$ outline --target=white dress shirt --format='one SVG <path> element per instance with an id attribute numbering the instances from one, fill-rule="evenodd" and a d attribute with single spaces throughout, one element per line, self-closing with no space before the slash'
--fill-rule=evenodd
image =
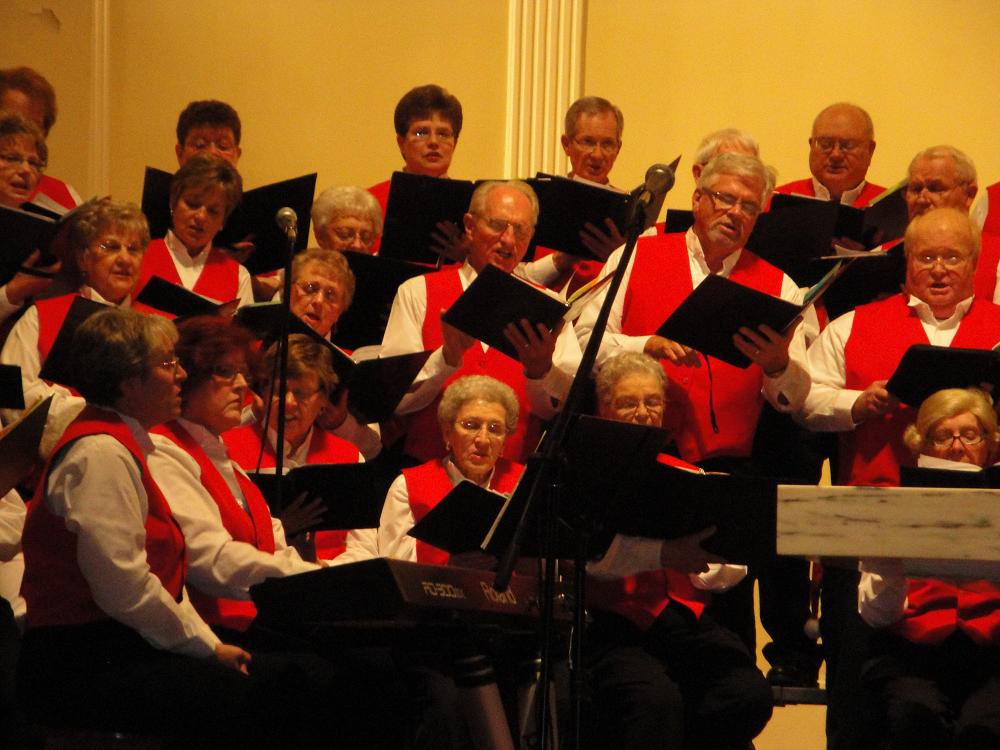
<path id="1" fill-rule="evenodd" d="M 294 548 L 287 546 L 280 520 L 270 517 L 275 544 L 274 554 L 262 551 L 250 544 L 234 540 L 224 526 L 218 506 L 202 483 L 200 466 L 188 452 L 167 437 L 153 434 L 151 438 L 155 449 L 146 459 L 153 477 L 166 496 L 174 516 L 183 530 L 187 550 L 189 582 L 209 595 L 238 599 L 249 599 L 249 587 L 271 577 L 279 577 L 316 570 L 319 566 L 302 560 Z M 181 419 L 180 423 L 204 451 L 244 510 L 250 513 L 236 476 L 237 471 L 245 477 L 244 472 L 231 461 L 222 440 L 200 425 Z"/>
<path id="2" fill-rule="evenodd" d="M 205 267 L 212 247 L 210 243 L 197 252 L 193 257 L 184 244 L 168 229 L 164 241 L 182 284 L 187 289 L 192 291 Z M 239 264 L 237 297 L 239 301 L 238 306 L 242 307 L 254 303 L 251 279 L 248 271 L 243 265 Z M 213 300 L 222 303 L 230 300 Z"/>
<path id="3" fill-rule="evenodd" d="M 56 457 L 50 469 L 44 501 L 52 513 L 65 519 L 66 527 L 77 538 L 77 562 L 97 606 L 112 618 L 133 629 L 156 648 L 196 657 L 210 657 L 220 641 L 191 605 L 185 592 L 181 602 L 176 601 L 149 568 L 145 546 L 145 524 L 148 513 L 148 501 L 138 464 L 125 446 L 109 435 L 91 435 L 76 440 Z M 119 413 L 147 457 L 154 449 L 149 434 L 137 421 Z"/>

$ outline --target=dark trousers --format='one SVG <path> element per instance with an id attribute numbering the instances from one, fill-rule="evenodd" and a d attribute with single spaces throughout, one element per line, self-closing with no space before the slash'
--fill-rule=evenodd
<path id="1" fill-rule="evenodd" d="M 956 632 L 938 646 L 919 645 L 887 632 L 878 632 L 871 638 L 869 654 L 861 674 L 862 695 L 865 709 L 862 715 L 863 747 L 881 750 L 982 750 L 1000 748 L 1000 648 L 975 645 L 964 633 Z"/>
<path id="2" fill-rule="evenodd" d="M 655 748 L 684 749 L 741 750 L 761 731 L 771 716 L 773 702 L 770 688 L 739 638 L 706 615 L 699 620 L 685 607 L 670 604 L 646 632 L 615 614 L 596 612 L 586 639 L 586 663 L 593 701 L 594 747 L 649 750 Z"/>
<path id="3" fill-rule="evenodd" d="M 250 677 L 221 665 L 212 658 L 195 658 L 158 650 L 149 645 L 134 631 L 118 623 L 107 621 L 88 625 L 27 630 L 18 671 L 18 693 L 31 719 L 44 726 L 93 729 L 163 737 L 167 748 L 258 748 L 326 746 L 336 737 L 339 745 L 340 723 L 356 719 L 338 711 L 338 695 L 320 691 L 309 668 L 294 659 L 254 657 Z M 350 684 L 341 684 L 337 691 L 350 691 Z"/>

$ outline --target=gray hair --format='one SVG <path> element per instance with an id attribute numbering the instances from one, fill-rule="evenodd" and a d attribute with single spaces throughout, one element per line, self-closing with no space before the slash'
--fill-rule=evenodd
<path id="1" fill-rule="evenodd" d="M 762 186 L 761 195 L 761 205 L 765 204 L 769 198 L 774 186 L 775 175 L 773 170 L 766 166 L 758 157 L 728 152 L 720 154 L 709 161 L 702 172 L 697 183 L 697 189 L 702 190 L 709 189 L 720 175 L 729 175 L 751 179 L 759 182 Z"/>
<path id="2" fill-rule="evenodd" d="M 109 197 L 91 199 L 75 209 L 70 220 L 69 240 L 74 250 L 79 254 L 87 249 L 91 243 L 107 232 L 116 230 L 137 236 L 144 249 L 150 243 L 150 232 L 147 220 L 139 207 L 133 203 L 113 200 Z"/>
<path id="3" fill-rule="evenodd" d="M 564 134 L 570 138 L 574 136 L 579 118 L 583 115 L 596 115 L 610 112 L 614 114 L 617 124 L 616 134 L 619 141 L 621 141 L 624 125 L 624 117 L 621 109 L 605 98 L 594 96 L 585 96 L 573 102 L 567 111 L 564 124 Z"/>
<path id="4" fill-rule="evenodd" d="M 973 242 L 972 260 L 976 261 L 979 255 L 981 243 L 981 231 L 977 223 L 967 212 L 951 207 L 942 206 L 932 209 L 926 213 L 916 217 L 908 224 L 904 236 L 904 252 L 907 257 L 911 254 L 913 245 L 922 226 L 932 220 L 938 218 L 946 218 L 950 216 L 962 227 L 967 227 Z"/>
<path id="5" fill-rule="evenodd" d="M 637 352 L 624 352 L 605 361 L 598 372 L 596 379 L 596 390 L 598 402 L 603 405 L 610 404 L 613 390 L 620 380 L 631 375 L 647 375 L 656 379 L 662 392 L 666 395 L 668 380 L 663 368 L 659 362 L 648 354 Z"/>
<path id="6" fill-rule="evenodd" d="M 966 185 L 975 183 L 977 179 L 976 169 L 970 157 L 956 147 L 942 144 L 924 149 L 916 155 L 911 161 L 908 168 L 908 174 L 912 171 L 917 163 L 924 160 L 949 158 L 953 161 L 955 168 L 955 175 L 960 185 Z"/>
<path id="7" fill-rule="evenodd" d="M 498 188 L 508 188 L 518 191 L 527 197 L 531 205 L 533 217 L 533 223 L 537 223 L 539 211 L 539 203 L 536 193 L 527 182 L 517 179 L 503 181 L 493 180 L 484 182 L 477 186 L 473 193 L 470 201 L 469 212 L 476 216 L 482 216 L 485 210 L 485 206 L 489 193 Z"/>
<path id="8" fill-rule="evenodd" d="M 315 247 L 309 247 L 295 255 L 292 262 L 292 278 L 294 282 L 306 266 L 313 263 L 321 265 L 328 274 L 340 281 L 344 288 L 345 297 L 344 310 L 348 308 L 353 300 L 356 286 L 356 279 L 344 255 L 340 251 Z"/>
<path id="9" fill-rule="evenodd" d="M 121 396 L 120 384 L 132 377 L 144 378 L 148 373 L 152 356 L 159 351 L 166 352 L 179 340 L 177 330 L 172 322 L 161 316 L 141 313 L 130 309 L 109 307 L 94 314 L 81 324 L 74 334 L 71 347 L 73 370 L 72 385 L 91 403 L 107 406 L 113 406 Z"/>
<path id="10" fill-rule="evenodd" d="M 756 139 L 750 134 L 737 128 L 725 128 L 709 134 L 700 143 L 693 157 L 694 163 L 704 166 L 717 155 L 720 148 L 727 145 L 736 146 L 745 151 L 748 151 L 759 157 L 759 145 Z"/>
<path id="11" fill-rule="evenodd" d="M 321 230 L 334 221 L 343 218 L 353 218 L 370 221 L 375 235 L 382 234 L 382 213 L 380 205 L 373 195 L 365 189 L 355 186 L 333 186 L 325 190 L 317 197 L 312 206 L 311 216 L 315 232 Z"/>
<path id="12" fill-rule="evenodd" d="M 516 394 L 510 386 L 491 377 L 483 375 L 470 375 L 456 379 L 445 390 L 438 407 L 438 420 L 441 427 L 453 424 L 462 406 L 470 401 L 478 399 L 491 403 L 498 404 L 504 408 L 506 415 L 506 427 L 509 432 L 514 432 L 517 427 L 519 412 L 519 405 Z"/>

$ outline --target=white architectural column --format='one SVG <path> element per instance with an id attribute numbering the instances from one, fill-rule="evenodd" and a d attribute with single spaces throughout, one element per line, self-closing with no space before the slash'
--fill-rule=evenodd
<path id="1" fill-rule="evenodd" d="M 88 160 L 89 182 L 87 195 L 107 195 L 109 191 L 110 159 L 110 107 L 109 88 L 110 66 L 110 0 L 92 0 L 93 22 L 91 35 L 92 57 L 91 84 L 91 110 Z"/>
<path id="2" fill-rule="evenodd" d="M 529 177 L 540 171 L 563 175 L 567 170 L 568 162 L 559 142 L 563 117 L 570 104 L 582 95 L 585 16 L 587 0 L 508 0 L 507 106 L 504 168 L 506 176 Z"/>

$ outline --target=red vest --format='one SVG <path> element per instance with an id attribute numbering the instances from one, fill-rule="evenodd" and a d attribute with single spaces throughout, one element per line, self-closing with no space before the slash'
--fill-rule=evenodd
<path id="1" fill-rule="evenodd" d="M 76 197 L 66 183 L 48 175 L 42 174 L 28 202 L 37 203 L 39 197 L 44 197 L 67 210 L 75 208 L 78 204 Z"/>
<path id="2" fill-rule="evenodd" d="M 983 231 L 988 233 L 1000 235 L 1000 182 L 991 185 L 987 188 L 988 206 L 988 212 L 984 222 Z"/>
<path id="3" fill-rule="evenodd" d="M 936 579 L 908 579 L 907 605 L 903 619 L 891 626 L 894 632 L 914 642 L 929 645 L 938 645 L 956 630 L 962 630 L 977 644 L 995 648 L 1000 646 L 1000 589 L 996 584 L 985 581 L 964 582 L 960 585 Z"/>
<path id="4" fill-rule="evenodd" d="M 998 266 L 1000 262 L 1000 234 L 992 234 L 984 231 L 981 238 L 981 248 L 977 264 L 974 282 L 974 293 L 977 298 L 992 302 L 996 291 Z M 1000 195 L 997 202 L 1000 203 Z"/>
<path id="5" fill-rule="evenodd" d="M 48 476 L 52 464 L 50 459 L 28 510 L 23 539 L 25 570 L 21 591 L 28 604 L 27 627 L 78 625 L 107 619 L 107 614 L 94 602 L 88 585 L 79 568 L 77 560 L 77 536 L 66 528 L 66 520 L 50 512 L 44 501 Z M 129 450 L 141 470 L 142 484 L 147 496 L 148 511 L 145 523 L 145 551 L 150 569 L 170 595 L 180 602 L 186 571 L 186 564 L 183 534 L 171 513 L 164 496 L 151 477 L 142 450 L 126 424 L 114 413 L 88 405 L 66 430 L 55 446 L 52 456 L 58 456 L 63 448 L 78 439 L 92 435 L 110 435 Z"/>
<path id="6" fill-rule="evenodd" d="M 741 369 L 710 357 L 712 376 L 711 384 L 703 356 L 701 367 L 683 367 L 660 361 L 669 377 L 668 400 L 672 405 L 670 425 L 682 457 L 688 462 L 697 462 L 713 456 L 749 456 L 757 423 L 764 401 L 761 392 L 763 374 L 758 366 Z M 693 285 L 684 234 L 678 233 L 640 239 L 624 300 L 621 332 L 634 336 L 651 335 L 692 291 Z M 783 272 L 744 249 L 729 277 L 733 281 L 775 296 L 780 294 Z M 713 431 L 710 414 L 710 397 L 713 404 L 719 432 Z"/>
<path id="7" fill-rule="evenodd" d="M 384 231 L 386 212 L 389 195 L 391 180 L 387 180 L 379 183 L 368 188 L 368 191 L 375 197 L 381 208 L 383 231 Z M 371 254 L 376 255 L 379 253 L 381 235 L 375 241 L 371 249 Z"/>
<path id="8" fill-rule="evenodd" d="M 270 512 L 263 497 L 252 482 L 238 471 L 234 473 L 249 509 L 249 513 L 233 495 L 228 484 L 198 442 L 178 422 L 171 422 L 151 430 L 168 438 L 186 451 L 198 464 L 200 471 L 199 479 L 218 507 L 224 528 L 235 541 L 247 543 L 261 551 L 274 554 L 275 546 Z M 256 609 L 252 601 L 212 597 L 193 587 L 189 592 L 191 601 L 207 624 L 245 631 L 256 616 Z"/>
<path id="9" fill-rule="evenodd" d="M 860 306 L 855 310 L 852 329 L 845 346 L 845 389 L 864 390 L 874 381 L 890 378 L 909 345 L 929 343 L 919 319 L 907 304 L 904 295 L 896 295 L 887 299 Z M 869 419 L 852 431 L 840 434 L 839 484 L 858 485 L 899 486 L 899 465 L 913 465 L 915 459 L 903 443 L 902 436 L 906 426 L 915 420 L 917 410 L 900 404 L 895 410 L 880 417 Z M 1000 340 L 1000 306 L 976 300 L 962 320 L 951 345 L 957 348 L 990 348 Z"/>
<path id="10" fill-rule="evenodd" d="M 796 181 L 775 188 L 776 193 L 800 195 L 810 197 L 816 197 L 812 179 L 809 178 Z M 876 198 L 885 191 L 885 188 L 869 182 L 866 183 L 860 194 L 852 204 L 855 207 L 862 208 L 867 206 Z"/>
<path id="11" fill-rule="evenodd" d="M 454 380 L 465 375 L 480 374 L 490 376 L 505 383 L 513 389 L 518 398 L 520 414 L 516 431 L 509 436 L 505 446 L 504 457 L 514 460 L 524 460 L 536 446 L 540 435 L 540 420 L 532 414 L 526 390 L 526 381 L 521 363 L 492 348 L 485 351 L 477 341 L 464 355 L 462 366 L 445 381 L 442 391 Z M 422 328 L 424 350 L 435 350 L 443 344 L 439 314 L 440 310 L 449 308 L 463 292 L 458 268 L 455 267 L 422 276 L 426 287 L 427 306 Z M 445 456 L 446 451 L 436 413 L 441 397 L 440 393 L 431 404 L 409 416 L 405 452 L 423 462 Z"/>
<path id="12" fill-rule="evenodd" d="M 222 437 L 231 459 L 248 472 L 256 471 L 258 458 L 263 444 L 263 454 L 260 464 L 260 469 L 275 469 L 276 455 L 269 442 L 264 440 L 259 424 L 241 426 L 223 433 Z M 318 464 L 359 463 L 360 453 L 355 445 L 315 426 L 307 453 L 307 464 Z M 332 559 L 345 551 L 347 530 L 326 530 L 315 532 L 316 555 L 322 559 Z"/>
<path id="13" fill-rule="evenodd" d="M 197 281 L 191 291 L 221 302 L 227 302 L 238 297 L 240 264 L 228 256 L 222 249 L 212 247 L 208 250 L 209 256 Z M 163 238 L 151 241 L 144 256 L 136 289 L 135 296 L 139 294 L 153 275 L 158 276 L 169 282 L 182 286 L 182 282 L 171 254 Z"/>
<path id="14" fill-rule="evenodd" d="M 452 490 L 453 484 L 441 460 L 431 460 L 419 466 L 402 470 L 406 485 L 409 504 L 416 524 Z M 489 489 L 501 493 L 509 493 L 513 491 L 524 469 L 524 465 L 500 459 L 495 466 Z M 417 562 L 441 565 L 448 564 L 449 553 L 417 539 L 416 544 Z"/>
<path id="15" fill-rule="evenodd" d="M 588 577 L 586 591 L 588 606 L 616 613 L 624 617 L 643 630 L 648 629 L 672 599 L 692 611 L 696 618 L 700 617 L 711 596 L 708 591 L 695 588 L 687 574 L 671 569 L 660 569 L 615 579 Z M 693 465 L 662 453 L 658 458 L 661 463 L 682 468 L 697 469 Z"/>

